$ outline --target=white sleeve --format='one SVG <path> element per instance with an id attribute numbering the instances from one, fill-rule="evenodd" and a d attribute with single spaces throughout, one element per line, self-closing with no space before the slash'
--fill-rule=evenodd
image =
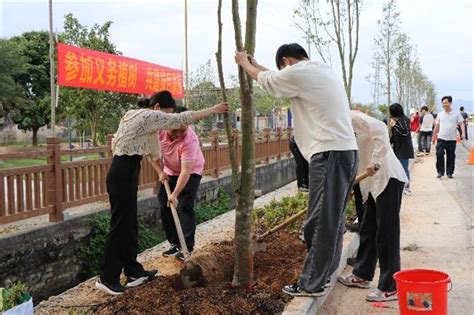
<path id="1" fill-rule="evenodd" d="M 368 125 L 368 129 L 373 143 L 373 149 L 371 161 L 372 164 L 377 164 L 381 165 L 381 164 L 390 148 L 389 141 L 389 137 L 388 133 L 387 128 L 383 123 L 378 121 L 374 119 L 367 120 Z"/>
<path id="2" fill-rule="evenodd" d="M 290 68 L 284 69 L 280 71 L 274 71 L 270 70 L 266 71 L 263 71 L 258 74 L 258 82 L 264 90 L 268 92 L 272 96 L 276 98 L 288 98 L 297 97 L 299 94 L 300 88 L 298 85 L 298 78 L 295 74 L 295 69 L 291 67 Z"/>

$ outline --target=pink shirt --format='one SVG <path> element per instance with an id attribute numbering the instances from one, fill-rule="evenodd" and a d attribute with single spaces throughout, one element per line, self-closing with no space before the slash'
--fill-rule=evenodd
<path id="1" fill-rule="evenodd" d="M 162 158 L 164 162 L 164 172 L 170 176 L 179 176 L 181 169 L 181 161 L 194 161 L 194 165 L 191 174 L 195 174 L 202 175 L 205 160 L 201 150 L 198 137 L 192 129 L 189 126 L 184 136 L 179 139 L 173 141 L 166 131 L 159 131 L 158 135 L 160 143 Z"/>

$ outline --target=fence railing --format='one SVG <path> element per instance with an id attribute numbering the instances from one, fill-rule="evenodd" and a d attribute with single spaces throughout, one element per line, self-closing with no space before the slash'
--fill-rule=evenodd
<path id="1" fill-rule="evenodd" d="M 0 170 L 0 225 L 41 215 L 48 214 L 50 222 L 58 222 L 63 221 L 63 210 L 73 207 L 106 199 L 108 195 L 106 189 L 106 177 L 112 160 L 111 145 L 111 137 L 107 146 L 88 149 L 61 149 L 60 138 L 48 138 L 46 148 L 28 152 L 23 152 L 0 154 L 0 161 L 35 158 L 46 158 L 46 165 L 33 166 Z M 255 141 L 255 159 L 261 163 L 269 163 L 271 159 L 289 158 L 289 139 L 291 135 L 291 128 L 283 131 L 279 129 L 274 134 L 267 130 Z M 219 172 L 230 168 L 229 149 L 228 144 L 220 142 L 218 132 L 212 132 L 209 146 L 203 146 L 202 150 L 205 158 L 204 174 L 219 178 Z M 145 158 L 141 164 L 141 169 L 139 181 L 139 189 L 145 189 L 155 187 L 158 178 L 150 163 Z M 91 160 L 67 161 L 61 157 L 68 156 L 87 155 L 90 154 L 100 154 L 99 158 Z M 238 131 L 234 130 L 233 134 L 234 144 L 237 150 L 237 162 L 241 163 L 241 145 Z"/>

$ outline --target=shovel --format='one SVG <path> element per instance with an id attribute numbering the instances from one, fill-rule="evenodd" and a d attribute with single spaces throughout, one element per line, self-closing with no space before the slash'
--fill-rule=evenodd
<path id="1" fill-rule="evenodd" d="M 169 203 L 176 228 L 180 244 L 180 248 L 183 253 L 184 257 L 184 266 L 179 273 L 182 286 L 186 289 L 195 287 L 204 286 L 205 282 L 201 266 L 195 263 L 191 260 L 191 256 L 187 247 L 179 217 L 177 211 L 176 207 L 173 203 Z M 168 181 L 164 182 L 166 192 L 168 197 L 171 195 L 171 192 Z"/>
<path id="2" fill-rule="evenodd" d="M 290 224 L 294 222 L 301 217 L 306 214 L 307 210 L 308 209 L 304 209 L 297 213 L 284 220 L 283 222 L 269 230 L 261 235 L 257 236 L 257 242 L 261 241 L 266 237 L 282 229 Z M 354 185 L 358 184 L 361 181 L 365 179 L 370 176 L 365 172 L 356 177 L 354 181 Z M 379 165 L 375 165 L 375 171 L 379 171 L 380 167 Z M 256 248 L 258 248 L 262 247 L 257 245 L 258 247 Z M 351 196 L 350 194 L 349 198 L 349 200 Z"/>

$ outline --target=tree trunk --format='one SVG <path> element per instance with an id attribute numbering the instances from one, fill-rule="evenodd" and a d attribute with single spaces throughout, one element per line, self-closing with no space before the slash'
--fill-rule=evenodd
<path id="1" fill-rule="evenodd" d="M 254 144 L 254 114 L 255 110 L 252 101 L 252 80 L 247 76 L 239 65 L 240 96 L 242 111 L 241 121 L 242 135 L 242 168 L 240 186 L 240 193 L 237 204 L 235 226 L 235 256 L 234 273 L 232 285 L 237 286 L 248 287 L 252 285 L 253 279 L 253 250 L 252 246 L 253 232 L 253 219 L 252 215 L 254 195 L 255 177 Z M 246 46 L 245 47 L 248 53 L 253 54 L 255 47 L 256 17 L 257 0 L 247 0 Z M 238 0 L 232 0 L 232 9 L 236 47 L 239 52 L 243 50 Z"/>
<path id="2" fill-rule="evenodd" d="M 239 181 L 239 167 L 237 159 L 236 148 L 234 145 L 232 130 L 232 127 L 229 114 L 225 112 L 224 117 L 225 127 L 228 141 L 230 164 L 231 162 L 232 178 L 232 182 L 234 191 L 237 199 L 239 197 L 240 192 Z M 218 5 L 218 49 L 216 53 L 216 59 L 220 84 L 222 99 L 223 102 L 227 102 L 227 98 L 223 71 L 222 60 L 222 23 L 221 14 L 222 4 L 222 0 L 218 0 Z"/>
<path id="3" fill-rule="evenodd" d="M 34 127 L 32 130 L 33 135 L 32 136 L 32 145 L 36 147 L 38 144 L 38 132 L 39 128 L 38 127 Z"/>

